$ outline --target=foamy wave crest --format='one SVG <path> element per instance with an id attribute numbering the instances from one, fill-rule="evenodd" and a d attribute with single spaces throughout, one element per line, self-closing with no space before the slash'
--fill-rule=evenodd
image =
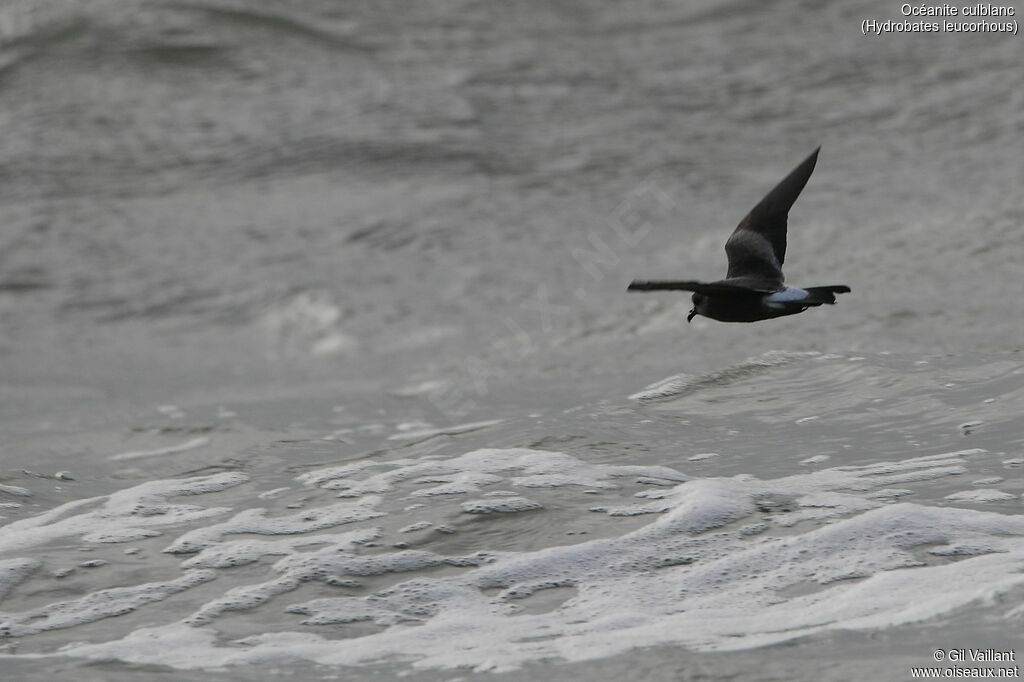
<path id="1" fill-rule="evenodd" d="M 796 352 L 775 350 L 765 353 L 724 369 L 697 376 L 678 374 L 656 382 L 629 396 L 629 400 L 652 401 L 679 397 L 707 386 L 720 386 L 751 377 L 767 369 L 782 366 L 800 360 L 823 356 L 816 352 Z"/>
<path id="2" fill-rule="evenodd" d="M 508 670 L 542 659 L 588 660 L 657 644 L 673 644 L 704 651 L 751 648 L 833 629 L 873 629 L 932 618 L 1024 584 L 1024 515 L 892 501 L 919 488 L 990 465 L 995 455 L 979 448 L 864 465 L 834 467 L 771 480 L 746 475 L 691 480 L 670 467 L 599 465 L 559 452 L 491 448 L 448 458 L 362 462 L 312 471 L 298 477 L 310 495 L 342 495 L 343 501 L 271 515 L 266 509 L 244 510 L 220 522 L 185 531 L 164 550 L 186 554 L 178 579 L 94 592 L 82 598 L 0 615 L 0 627 L 10 637 L 74 625 L 138 609 L 218 578 L 225 588 L 186 615 L 152 626 L 160 613 L 110 641 L 71 645 L 58 652 L 66 656 L 193 668 L 301 659 L 326 664 L 361 665 L 400 657 L 426 667 Z M 632 523 L 615 535 L 553 544 L 529 551 L 497 551 L 478 538 L 479 551 L 457 554 L 405 547 L 409 537 L 448 537 L 461 531 L 459 518 L 483 525 L 517 517 L 557 523 L 556 511 L 570 495 L 595 495 L 602 503 L 590 508 L 611 523 Z M 160 504 L 166 494 L 212 491 L 245 482 L 241 477 L 223 476 L 148 483 L 110 497 L 99 510 L 66 509 L 36 518 L 34 527 L 51 529 L 46 538 L 81 533 L 102 514 L 109 534 L 139 523 L 133 516 L 110 513 L 123 503 Z M 257 609 L 276 624 L 259 634 L 227 641 L 217 631 L 218 620 L 231 612 Z M 23 558 L 5 560 L 0 571 L 9 589 L 30 579 L 40 562 Z M 218 510 L 190 508 L 160 525 L 195 523 Z M 330 633 L 295 632 L 288 617 L 310 626 L 331 626 Z M 269 559 L 266 571 L 231 572 L 232 568 Z M 347 523 L 356 527 L 343 532 L 322 532 Z"/>

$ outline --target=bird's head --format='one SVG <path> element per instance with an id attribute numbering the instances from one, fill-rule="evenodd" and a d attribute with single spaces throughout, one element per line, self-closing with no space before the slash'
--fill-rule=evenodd
<path id="1" fill-rule="evenodd" d="M 705 295 L 698 293 L 693 293 L 692 297 L 693 309 L 689 313 L 687 317 L 687 323 L 691 322 L 693 318 L 697 315 L 700 310 L 705 299 Z"/>

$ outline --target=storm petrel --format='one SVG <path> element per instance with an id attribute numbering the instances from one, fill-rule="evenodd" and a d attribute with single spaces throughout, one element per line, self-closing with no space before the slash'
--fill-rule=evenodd
<path id="1" fill-rule="evenodd" d="M 800 313 L 810 307 L 836 303 L 835 294 L 850 292 L 849 286 L 837 285 L 802 288 L 785 285 L 782 269 L 786 248 L 788 212 L 807 182 L 814 169 L 820 146 L 761 200 L 739 224 L 725 244 L 728 261 L 728 271 L 725 279 L 707 283 L 692 281 L 633 281 L 628 287 L 629 291 L 683 290 L 692 292 L 693 309 L 688 313 L 687 322 L 697 314 L 724 322 L 751 322 Z"/>

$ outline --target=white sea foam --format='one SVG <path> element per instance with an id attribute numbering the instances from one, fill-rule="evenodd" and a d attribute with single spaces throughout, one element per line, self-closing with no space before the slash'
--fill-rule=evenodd
<path id="1" fill-rule="evenodd" d="M 399 529 L 398 533 L 409 533 L 427 529 L 434 525 L 428 521 L 421 521 L 409 525 Z"/>
<path id="2" fill-rule="evenodd" d="M 25 488 L 18 486 L 0 484 L 0 493 L 21 497 L 28 497 L 32 496 L 32 492 Z"/>
<path id="3" fill-rule="evenodd" d="M 296 550 L 304 547 L 330 545 L 338 551 L 352 551 L 355 545 L 367 542 L 380 536 L 379 529 L 366 529 L 340 534 L 325 534 L 284 538 L 275 540 L 250 539 L 224 542 L 204 549 L 192 558 L 182 563 L 184 568 L 223 568 L 253 563 L 266 556 L 284 556 L 295 554 Z"/>
<path id="4" fill-rule="evenodd" d="M 562 453 L 523 449 L 485 449 L 446 459 L 379 461 L 322 469 L 299 476 L 304 485 L 343 490 L 356 499 L 271 518 L 264 509 L 243 510 L 226 521 L 184 532 L 166 550 L 187 553 L 179 579 L 96 592 L 79 599 L 2 616 L 9 633 L 20 636 L 138 609 L 222 575 L 227 588 L 184 619 L 132 631 L 115 640 L 65 647 L 63 655 L 190 668 L 301 659 L 327 664 L 357 665 L 398 656 L 424 666 L 505 670 L 544 658 L 593 659 L 660 642 L 711 651 L 752 647 L 833 629 L 874 629 L 933 617 L 1024 584 L 1024 517 L 963 508 L 891 502 L 928 481 L 967 472 L 974 458 L 993 459 L 985 450 L 975 449 L 865 465 L 847 465 L 766 481 L 748 475 L 690 480 L 669 468 L 596 465 Z M 368 551 L 373 539 L 432 527 L 419 515 L 455 499 L 456 509 L 472 513 L 527 511 L 540 515 L 567 489 L 595 491 L 611 501 L 601 511 L 618 516 L 652 515 L 645 525 L 617 535 L 522 552 L 480 552 L 460 557 L 418 550 Z M 275 609 L 302 615 L 308 627 L 370 621 L 380 630 L 339 639 L 321 633 L 272 632 L 235 641 L 221 640 L 216 622 L 227 613 L 247 609 Z M 174 490 L 213 490 L 240 480 L 210 478 L 154 482 L 118 493 L 124 500 L 155 499 Z M 61 534 L 73 534 L 97 519 L 96 500 L 69 507 L 37 524 L 40 529 L 62 523 Z M 409 486 L 462 484 L 467 491 L 422 497 L 432 504 L 401 510 Z M 571 597 L 541 612 L 523 609 L 532 596 L 554 587 L 573 588 Z M 336 596 L 288 602 L 287 596 L 312 580 L 343 591 Z M 230 568 L 261 561 L 276 556 L 270 576 L 250 582 Z M 361 596 L 350 592 L 374 577 L 405 574 L 406 579 Z M 19 559 L 2 565 L 15 582 L 28 580 L 39 564 Z M 326 527 L 376 520 L 393 529 L 362 527 L 339 533 L 318 533 Z M 474 494 L 495 479 L 498 493 L 530 487 L 532 497 Z M 633 492 L 639 477 L 677 483 Z M 427 576 L 423 570 L 448 566 L 447 572 Z"/>
<path id="5" fill-rule="evenodd" d="M 709 452 L 707 453 L 699 453 L 689 457 L 688 458 L 689 461 L 700 461 L 712 458 L 718 457 L 719 453 Z"/>
<path id="6" fill-rule="evenodd" d="M 0 552 L 7 553 L 41 545 L 54 540 L 77 536 L 87 541 L 112 542 L 111 537 L 118 534 L 125 539 L 146 536 L 145 529 L 197 521 L 227 513 L 227 508 L 205 508 L 195 505 L 172 504 L 166 499 L 171 496 L 196 495 L 221 491 L 248 481 L 248 477 L 239 473 L 222 473 L 208 476 L 147 482 L 106 496 L 82 499 L 67 503 L 35 516 L 13 522 L 5 526 L 0 534 Z"/>
<path id="7" fill-rule="evenodd" d="M 134 451 L 117 454 L 108 457 L 109 460 L 116 461 L 135 459 L 164 455 L 176 454 L 203 447 L 209 445 L 211 441 L 208 437 L 198 437 L 180 444 L 157 449 L 140 451 Z"/>
<path id="8" fill-rule="evenodd" d="M 718 370 L 699 376 L 680 374 L 664 379 L 648 386 L 641 391 L 628 396 L 629 400 L 642 401 L 652 401 L 676 398 L 703 387 L 711 385 L 723 385 L 747 378 L 768 369 L 785 365 L 801 360 L 828 357 L 815 352 L 769 351 L 759 356 L 754 357 L 722 370 Z"/>
<path id="9" fill-rule="evenodd" d="M 998 502 L 1012 500 L 1016 499 L 1016 495 L 993 489 L 980 489 L 963 491 L 947 495 L 945 499 L 956 502 Z"/>
<path id="10" fill-rule="evenodd" d="M 271 308 L 265 312 L 260 324 L 274 350 L 282 355 L 299 355 L 330 356 L 349 351 L 358 345 L 356 340 L 342 331 L 340 325 L 346 314 L 327 291 L 307 291 L 301 292 Z"/>
<path id="11" fill-rule="evenodd" d="M 18 558 L 16 559 L 0 560 L 0 599 L 2 599 L 11 589 L 24 580 L 43 564 L 40 560 L 32 558 Z"/>
<path id="12" fill-rule="evenodd" d="M 688 478 L 676 470 L 660 466 L 594 465 L 565 454 L 556 452 L 519 448 L 515 449 L 481 449 L 447 460 L 414 461 L 400 460 L 391 470 L 360 479 L 349 475 L 371 467 L 387 467 L 387 462 L 337 467 L 306 473 L 299 478 L 303 482 L 342 491 L 341 496 L 350 497 L 391 492 L 404 481 L 421 484 L 436 483 L 440 485 L 415 491 L 411 494 L 419 497 L 437 495 L 470 493 L 506 480 L 504 475 L 510 473 L 520 474 L 506 479 L 511 485 L 532 488 L 575 486 L 602 489 L 613 489 L 618 487 L 611 479 L 635 476 L 643 476 L 679 482 Z"/>
<path id="13" fill-rule="evenodd" d="M 494 499 L 480 499 L 463 502 L 461 506 L 464 512 L 474 514 L 511 513 L 543 509 L 544 505 L 538 502 L 522 497 L 506 497 Z"/>
<path id="14" fill-rule="evenodd" d="M 222 541 L 225 536 L 235 534 L 289 535 L 321 530 L 339 525 L 377 518 L 384 515 L 373 508 L 379 500 L 375 497 L 368 497 L 354 503 L 339 503 L 309 510 L 300 511 L 290 515 L 267 518 L 267 509 L 257 508 L 248 509 L 238 513 L 230 519 L 220 523 L 193 530 L 181 536 L 164 551 L 171 553 L 189 553 L 203 550 L 211 545 Z"/>
<path id="15" fill-rule="evenodd" d="M 399 433 L 389 436 L 389 440 L 421 440 L 440 435 L 455 435 L 483 429 L 499 424 L 503 420 L 497 419 L 462 424 L 445 427 L 433 428 L 403 429 L 399 425 Z"/>
<path id="16" fill-rule="evenodd" d="M 10 637 L 23 636 L 90 623 L 107 617 L 123 615 L 151 603 L 162 601 L 173 595 L 217 578 L 215 571 L 186 571 L 182 576 L 174 580 L 101 590 L 77 599 L 59 602 L 16 614 L 0 614 L 0 633 Z"/>

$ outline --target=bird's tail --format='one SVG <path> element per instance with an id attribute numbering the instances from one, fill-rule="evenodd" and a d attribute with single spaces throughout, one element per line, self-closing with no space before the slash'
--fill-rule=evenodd
<path id="1" fill-rule="evenodd" d="M 809 294 L 808 298 L 802 300 L 801 303 L 808 305 L 835 304 L 835 294 L 847 293 L 852 290 L 846 285 L 830 285 L 828 286 L 811 287 L 805 289 Z"/>

